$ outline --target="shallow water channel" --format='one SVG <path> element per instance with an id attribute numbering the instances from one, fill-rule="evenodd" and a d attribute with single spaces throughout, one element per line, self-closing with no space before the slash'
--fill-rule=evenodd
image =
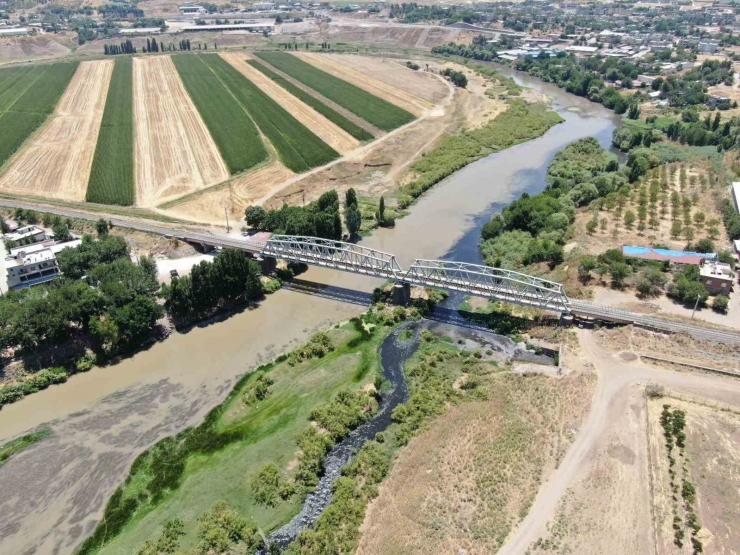
<path id="1" fill-rule="evenodd" d="M 10 460 L 0 470 L 0 553 L 71 553 L 99 520 L 107 499 L 125 477 L 135 457 L 158 440 L 201 421 L 206 412 L 222 400 L 242 373 L 305 340 L 312 332 L 363 312 L 372 290 L 379 280 L 312 267 L 302 278 L 315 284 L 315 294 L 305 295 L 289 290 L 278 291 L 257 308 L 170 338 L 115 365 L 87 372 L 0 410 L 0 442 L 40 426 L 52 428 L 53 435 Z M 526 191 L 534 194 L 544 189 L 546 169 L 555 153 L 574 140 L 592 135 L 606 146 L 619 119 L 610 111 L 530 77 L 497 67 L 521 84 L 547 94 L 565 120 L 542 137 L 475 162 L 431 189 L 393 229 L 381 229 L 362 244 L 394 253 L 403 267 L 417 258 L 443 258 L 480 263 L 477 245 L 481 226 L 495 212 Z"/>

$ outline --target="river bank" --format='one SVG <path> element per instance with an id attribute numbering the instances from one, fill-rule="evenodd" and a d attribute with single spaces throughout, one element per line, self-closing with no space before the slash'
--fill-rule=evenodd
<path id="1" fill-rule="evenodd" d="M 300 295 L 286 289 L 274 293 L 265 306 L 258 306 L 219 323 L 176 335 L 111 367 L 77 375 L 66 384 L 36 394 L 0 411 L 0 435 L 3 441 L 46 423 L 54 433 L 9 461 L 0 471 L 0 486 L 6 493 L 0 503 L 5 518 L 0 527 L 0 550 L 9 552 L 68 553 L 90 532 L 101 515 L 106 500 L 123 479 L 136 456 L 159 439 L 201 421 L 210 408 L 222 401 L 241 374 L 302 342 L 312 332 L 357 315 L 365 308 L 330 298 L 346 290 L 368 292 L 380 284 L 379 280 L 312 267 L 301 279 L 321 284 L 322 296 Z M 528 77 L 508 72 L 520 84 L 552 97 L 553 107 L 565 120 L 538 139 L 482 159 L 441 182 L 419 200 L 411 214 L 399 221 L 394 229 L 381 229 L 361 244 L 394 253 L 403 266 L 417 258 L 452 258 L 472 262 L 479 262 L 477 244 L 481 226 L 496 211 L 525 191 L 535 192 L 543 188 L 545 169 L 557 151 L 576 139 L 593 135 L 606 146 L 617 121 L 608 110 Z"/>

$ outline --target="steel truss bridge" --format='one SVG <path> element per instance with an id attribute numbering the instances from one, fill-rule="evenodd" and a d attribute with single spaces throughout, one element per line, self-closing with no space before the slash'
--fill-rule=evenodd
<path id="1" fill-rule="evenodd" d="M 462 292 L 478 296 L 487 297 L 506 302 L 569 314 L 571 310 L 571 304 L 561 284 L 514 271 L 473 264 L 450 261 L 417 259 L 407 270 L 401 268 L 394 255 L 377 250 L 345 242 L 301 236 L 273 235 L 266 243 L 260 254 L 264 257 L 270 257 L 387 279 L 403 284 L 423 286 Z"/>

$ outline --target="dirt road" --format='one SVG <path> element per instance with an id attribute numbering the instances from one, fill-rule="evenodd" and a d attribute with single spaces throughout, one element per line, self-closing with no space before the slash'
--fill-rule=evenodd
<path id="1" fill-rule="evenodd" d="M 623 404 L 617 401 L 629 393 L 630 387 L 638 382 L 643 385 L 648 382 L 672 387 L 704 397 L 740 406 L 740 381 L 694 373 L 680 373 L 656 369 L 645 365 L 638 361 L 627 361 L 602 349 L 597 345 L 592 332 L 579 329 L 579 337 L 585 357 L 593 363 L 598 373 L 599 379 L 590 412 L 570 449 L 559 467 L 542 487 L 528 515 L 498 553 L 498 555 L 520 555 L 528 550 L 534 542 L 545 535 L 547 523 L 553 519 L 558 505 L 568 489 L 576 485 L 583 469 L 588 463 L 600 438 L 610 433 L 611 429 L 623 418 Z"/>

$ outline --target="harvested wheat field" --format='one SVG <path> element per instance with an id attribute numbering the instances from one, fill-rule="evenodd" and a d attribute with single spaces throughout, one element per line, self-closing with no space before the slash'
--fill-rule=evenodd
<path id="1" fill-rule="evenodd" d="M 346 81 L 415 115 L 420 116 L 434 106 L 431 102 L 392 85 L 358 71 L 323 54 L 295 52 L 295 55 L 306 62 L 335 77 Z M 409 80 L 414 78 L 413 72 L 409 69 Z"/>
<path id="2" fill-rule="evenodd" d="M 277 161 L 263 167 L 240 176 L 224 184 L 193 195 L 162 207 L 168 215 L 205 223 L 217 223 L 222 224 L 224 220 L 224 210 L 228 211 L 229 217 L 233 222 L 243 218 L 245 207 L 261 203 L 283 185 L 280 185 L 296 175 Z"/>
<path id="3" fill-rule="evenodd" d="M 342 65 L 401 90 L 434 104 L 440 103 L 448 94 L 448 89 L 442 79 L 434 74 L 423 71 L 414 71 L 406 67 L 403 61 L 366 56 L 331 54 L 322 54 L 322 59 L 327 59 Z M 423 67 L 425 63 L 418 63 Z"/>
<path id="4" fill-rule="evenodd" d="M 561 378 L 502 374 L 491 389 L 494 393 L 489 401 L 467 403 L 449 408 L 445 414 L 434 421 L 426 432 L 415 438 L 402 450 L 378 496 L 369 506 L 363 525 L 358 555 L 482 554 L 495 553 L 526 514 L 538 491 L 540 485 L 562 458 L 573 440 L 573 430 L 578 428 L 589 408 L 596 377 L 590 373 L 574 373 Z"/>
<path id="5" fill-rule="evenodd" d="M 322 140 L 341 154 L 346 154 L 359 146 L 359 141 L 297 98 L 256 69 L 246 63 L 247 55 L 240 53 L 224 53 L 220 55 L 241 73 Z"/>
<path id="6" fill-rule="evenodd" d="M 73 200 L 84 200 L 89 176 L 113 66 L 113 60 L 81 62 L 59 102 L 51 119 L 29 142 L 11 162 L 0 179 L 0 189 L 20 193 L 26 193 Z"/>
<path id="7" fill-rule="evenodd" d="M 184 195 L 226 180 L 229 176 L 226 166 L 213 140 L 181 81 L 170 57 L 161 56 L 148 58 L 134 58 L 133 84 L 134 94 L 136 184 L 137 206 L 152 206 L 178 196 Z"/>

